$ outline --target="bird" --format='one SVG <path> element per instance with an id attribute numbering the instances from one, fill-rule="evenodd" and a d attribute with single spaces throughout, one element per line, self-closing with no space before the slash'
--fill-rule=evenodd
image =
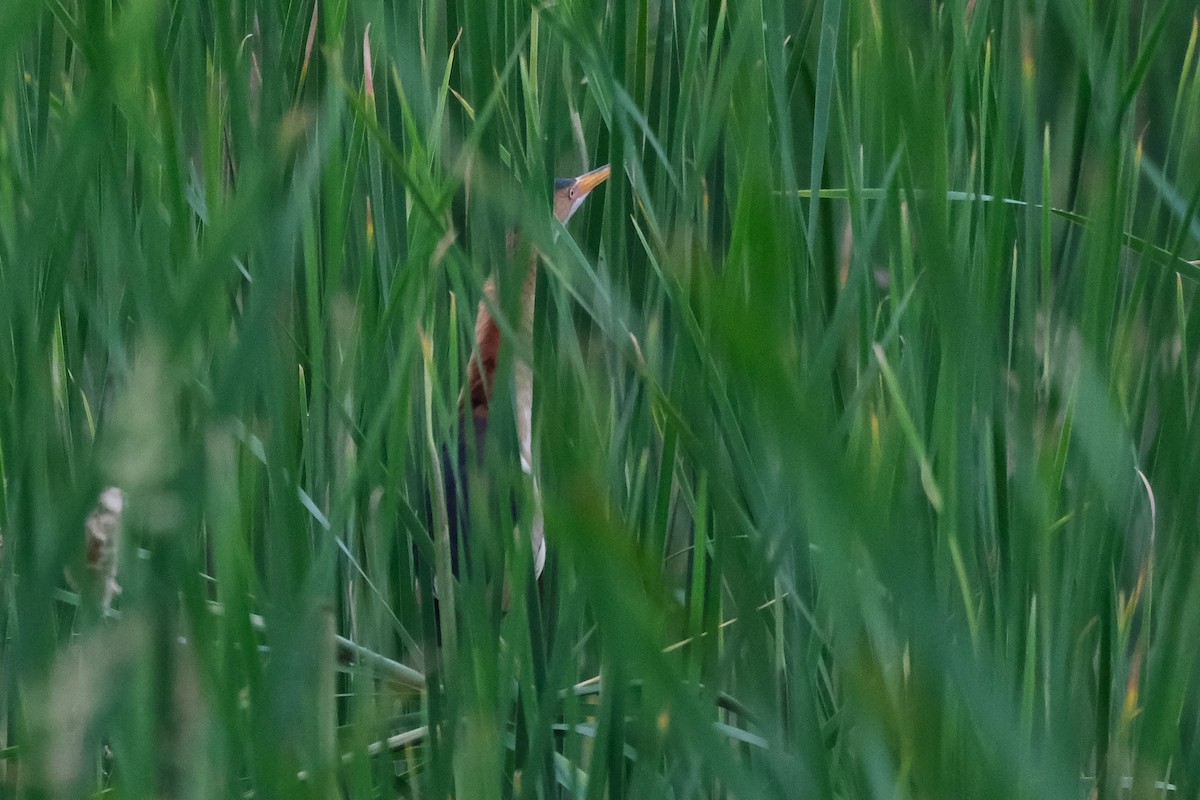
<path id="1" fill-rule="evenodd" d="M 484 283 L 484 297 L 479 303 L 474 330 L 474 345 L 467 369 L 467 382 L 459 401 L 458 452 L 452 457 L 446 452 L 443 463 L 447 518 L 452 537 L 460 537 L 463 551 L 470 546 L 469 513 L 469 493 L 461 483 L 467 480 L 473 452 L 475 469 L 482 472 L 484 447 L 489 423 L 501 337 L 500 326 L 491 311 L 499 306 L 496 275 L 492 274 Z M 532 479 L 533 512 L 528 533 L 532 553 L 535 579 L 539 579 L 545 565 L 546 553 L 541 497 L 533 470 L 532 432 L 533 373 L 529 363 L 519 358 L 514 365 L 514 407 L 521 470 Z M 553 211 L 556 218 L 565 225 L 591 192 L 610 177 L 612 165 L 605 165 L 572 178 L 559 178 L 554 182 Z M 534 315 L 538 254 L 533 252 L 524 274 L 520 299 L 520 335 L 531 340 Z M 455 576 L 460 576 L 459 549 L 451 539 L 451 569 Z M 518 239 L 514 233 L 508 236 L 509 257 L 515 253 Z M 473 450 L 469 448 L 468 437 L 473 437 Z M 507 606 L 507 581 L 504 600 Z"/>

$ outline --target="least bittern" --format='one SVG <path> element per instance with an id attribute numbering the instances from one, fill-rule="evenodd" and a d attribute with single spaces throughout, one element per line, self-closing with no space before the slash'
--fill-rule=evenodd
<path id="1" fill-rule="evenodd" d="M 460 403 L 460 422 L 456 469 L 451 467 L 450 458 L 444 461 L 448 517 L 451 531 L 463 537 L 464 546 L 470 544 L 468 503 L 470 493 L 457 483 L 468 475 L 468 430 L 474 435 L 475 466 L 483 469 L 483 457 L 501 338 L 500 328 L 490 309 L 498 307 L 495 274 L 484 285 L 485 298 L 480 302 L 475 325 L 475 346 L 468 368 L 468 384 Z M 529 533 L 535 576 L 540 577 L 545 561 L 545 546 L 542 506 L 532 461 L 532 422 L 533 374 L 529 364 L 518 358 L 514 366 L 516 428 L 518 433 L 521 470 L 531 476 L 534 507 Z M 609 164 L 576 177 L 556 180 L 552 208 L 556 218 L 565 224 L 580 206 L 588 194 L 608 178 L 611 172 Z M 521 335 L 531 341 L 534 315 L 538 253 L 534 252 L 527 267 L 521 291 Z M 452 570 L 458 575 L 458 547 L 451 546 Z M 508 244 L 510 259 L 516 247 L 516 237 L 510 237 Z M 530 352 L 528 347 L 517 352 Z"/>

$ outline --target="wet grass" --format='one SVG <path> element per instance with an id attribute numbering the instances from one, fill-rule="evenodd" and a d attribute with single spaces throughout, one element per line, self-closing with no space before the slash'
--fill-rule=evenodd
<path id="1" fill-rule="evenodd" d="M 1200 591 L 1197 280 L 1200 276 L 1200 68 L 1194 10 L 1183 3 L 845 2 L 615 0 L 297 3 L 16 1 L 0 5 L 0 787 L 7 797 L 207 797 L 1192 797 L 1200 793 Z M 507 255 L 505 233 L 516 226 L 543 255 L 533 345 L 505 347 L 497 385 L 511 387 L 515 356 L 533 363 L 535 458 L 551 553 L 539 588 L 514 524 L 529 524 L 533 486 L 516 467 L 511 393 L 496 392 L 486 458 L 496 491 L 476 508 L 472 577 L 450 581 L 439 488 L 485 277 L 499 274 L 501 326 L 517 331 L 521 254 Z M 615 171 L 562 232 L 549 213 L 550 182 L 610 162 Z M 103 567 L 84 539 L 98 494 L 112 484 L 124 490 L 121 534 Z M 510 574 L 510 610 L 501 613 L 500 573 Z M 104 568 L 122 589 L 105 609 Z"/>

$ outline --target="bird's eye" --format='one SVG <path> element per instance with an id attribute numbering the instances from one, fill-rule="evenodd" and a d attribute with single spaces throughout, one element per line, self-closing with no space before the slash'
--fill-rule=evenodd
<path id="1" fill-rule="evenodd" d="M 576 190 L 573 186 L 568 189 L 568 195 L 569 199 L 574 199 L 576 194 Z"/>

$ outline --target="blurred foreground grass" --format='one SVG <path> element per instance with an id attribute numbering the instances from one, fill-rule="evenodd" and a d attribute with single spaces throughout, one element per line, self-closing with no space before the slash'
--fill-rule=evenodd
<path id="1" fill-rule="evenodd" d="M 0 18 L 0 794 L 27 797 L 1188 797 L 1200 795 L 1200 438 L 1196 430 L 1200 216 L 1200 59 L 1194 6 L 1176 2 L 675 2 L 671 0 L 227 2 L 5 0 Z M 506 504 L 476 521 L 492 533 L 471 558 L 514 574 L 512 610 L 502 616 L 494 584 L 464 579 L 436 610 L 430 593 L 438 532 L 428 502 L 455 419 L 483 279 L 499 270 L 506 325 L 518 318 L 505 232 L 517 225 L 543 253 L 535 331 L 535 444 L 551 554 L 539 592 Z M 121 591 L 105 611 L 104 573 L 89 572 L 84 523 L 105 486 L 123 488 L 123 531 L 106 549 Z M 610 161 L 615 174 L 559 236 L 549 214 L 549 182 Z M 491 467 L 518 496 L 531 490 L 502 454 L 516 432 L 501 392 Z"/>

